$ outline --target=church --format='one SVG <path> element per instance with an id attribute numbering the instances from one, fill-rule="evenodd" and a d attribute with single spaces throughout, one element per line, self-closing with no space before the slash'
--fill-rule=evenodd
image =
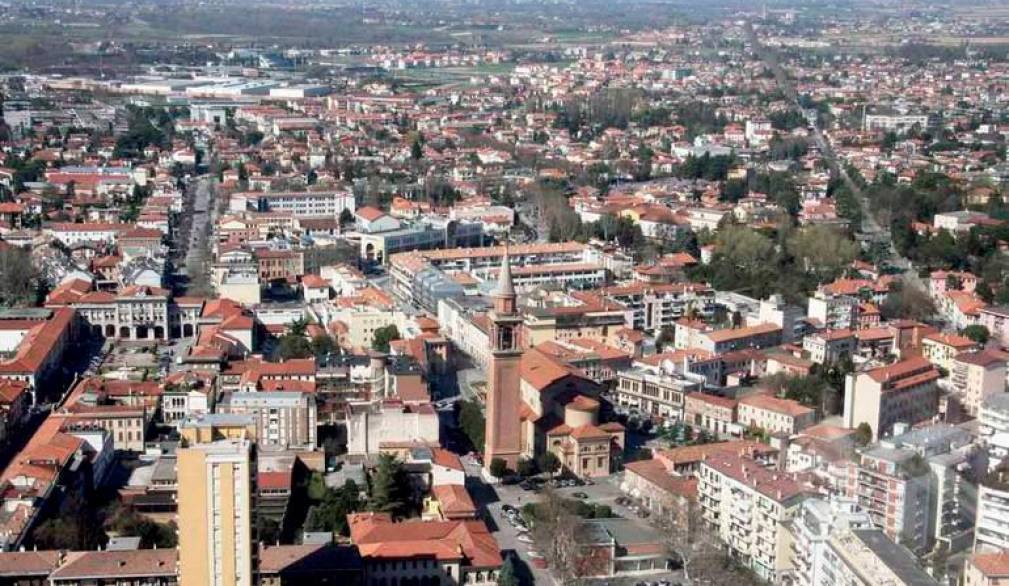
<path id="1" fill-rule="evenodd" d="M 518 307 L 508 254 L 504 258 L 497 285 L 492 294 L 493 308 L 489 315 L 491 351 L 488 363 L 488 385 L 486 405 L 486 441 L 484 460 L 486 468 L 496 458 L 504 459 L 510 469 L 515 470 L 520 459 L 534 459 L 548 451 L 554 453 L 566 471 L 581 477 L 609 476 L 617 458 L 624 452 L 625 430 L 620 423 L 600 423 L 600 394 L 603 388 L 580 371 L 535 348 L 523 351 L 520 339 L 522 320 Z"/>

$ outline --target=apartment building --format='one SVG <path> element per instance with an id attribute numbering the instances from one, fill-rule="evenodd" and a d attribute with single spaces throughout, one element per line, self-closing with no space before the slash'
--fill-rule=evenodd
<path id="1" fill-rule="evenodd" d="M 895 450 L 884 446 L 862 452 L 858 464 L 849 463 L 845 495 L 856 499 L 860 507 L 867 511 L 875 526 L 882 529 L 890 539 L 907 542 L 917 550 L 924 550 L 929 543 L 930 489 L 929 469 L 921 457 L 909 450 Z"/>
<path id="2" fill-rule="evenodd" d="M 982 401 L 978 417 L 979 423 L 978 438 L 987 451 L 989 459 L 989 470 L 993 470 L 1009 456 L 1009 393 L 1000 393 L 989 396 Z"/>
<path id="3" fill-rule="evenodd" d="M 705 350 L 713 354 L 720 354 L 740 350 L 766 348 L 780 344 L 782 337 L 782 328 L 775 324 L 763 323 L 735 328 L 714 329 L 704 322 L 685 318 L 676 321 L 674 346 L 678 349 L 684 349 L 693 348 Z"/>
<path id="4" fill-rule="evenodd" d="M 230 196 L 229 209 L 234 212 L 254 211 L 259 212 L 278 212 L 287 213 L 298 218 L 330 217 L 338 218 L 344 210 L 355 211 L 355 197 L 350 191 L 309 191 L 305 192 L 269 192 L 235 193 Z"/>
<path id="5" fill-rule="evenodd" d="M 758 392 L 746 396 L 738 400 L 737 419 L 739 425 L 744 428 L 755 427 L 770 433 L 792 435 L 816 423 L 816 411 L 793 400 L 779 398 L 769 394 Z"/>
<path id="6" fill-rule="evenodd" d="M 737 400 L 697 391 L 686 394 L 684 405 L 684 420 L 692 426 L 703 429 L 717 436 L 737 433 L 739 429 L 736 423 L 736 417 L 738 404 Z"/>
<path id="7" fill-rule="evenodd" d="M 936 414 L 938 406 L 938 390 L 936 384 L 941 375 L 938 369 L 923 357 L 915 357 L 893 364 L 858 373 L 849 374 L 846 379 L 844 414 L 844 427 L 855 428 L 864 422 L 870 426 L 874 440 L 892 432 L 894 424 L 901 422 L 912 425 L 931 418 Z"/>
<path id="8" fill-rule="evenodd" d="M 803 339 L 803 350 L 809 353 L 809 359 L 816 364 L 835 364 L 850 358 L 855 354 L 857 340 L 853 331 L 848 329 L 832 330 L 828 329 L 807 335 Z"/>
<path id="9" fill-rule="evenodd" d="M 314 393 L 288 391 L 237 392 L 226 394 L 218 404 L 217 411 L 223 414 L 250 415 L 255 420 L 257 441 L 262 446 L 270 446 L 288 449 L 314 449 L 316 445 L 316 402 Z"/>
<path id="10" fill-rule="evenodd" d="M 793 537 L 794 565 L 793 582 L 795 586 L 819 586 L 826 582 L 826 557 L 830 549 L 829 542 L 832 537 L 840 532 L 852 529 L 872 529 L 872 523 L 867 513 L 862 510 L 852 498 L 832 497 L 828 499 L 814 498 L 805 500 L 790 529 Z"/>
<path id="11" fill-rule="evenodd" d="M 961 353 L 976 350 L 978 344 L 969 338 L 955 334 L 935 332 L 925 335 L 922 339 L 922 355 L 931 363 L 948 371 L 952 369 L 954 359 Z"/>
<path id="12" fill-rule="evenodd" d="M 962 584 L 964 586 L 1006 586 L 1009 582 L 1009 551 L 1000 551 L 995 553 L 975 553 L 969 556 L 965 562 Z"/>
<path id="13" fill-rule="evenodd" d="M 786 528 L 799 511 L 802 501 L 809 496 L 811 489 L 798 481 L 795 476 L 765 468 L 752 459 L 735 454 L 712 453 L 701 463 L 698 478 L 698 495 L 705 523 L 716 531 L 731 555 L 743 565 L 751 569 L 762 579 L 773 582 L 791 570 L 790 534 Z"/>
<path id="14" fill-rule="evenodd" d="M 180 586 L 251 586 L 253 582 L 252 503 L 254 470 L 253 447 L 249 439 L 223 439 L 212 442 L 196 444 L 177 450 L 178 491 L 179 567 Z"/>
<path id="15" fill-rule="evenodd" d="M 990 472 L 983 478 L 978 487 L 974 548 L 974 552 L 982 552 L 991 553 L 1009 550 L 1009 467 L 1003 464 Z"/>
<path id="16" fill-rule="evenodd" d="M 702 383 L 679 376 L 667 374 L 656 368 L 635 367 L 617 373 L 617 381 L 613 391 L 615 403 L 622 407 L 636 409 L 643 413 L 673 421 L 684 420 L 684 410 L 687 395 L 700 392 L 703 388 Z"/>
<path id="17" fill-rule="evenodd" d="M 673 327 L 676 321 L 689 313 L 700 316 L 709 316 L 714 313 L 714 290 L 704 285 L 688 283 L 658 284 L 636 283 L 606 288 L 600 292 L 607 298 L 620 303 L 631 312 L 631 325 L 635 330 L 650 331 L 658 331 L 665 327 Z"/>
<path id="18" fill-rule="evenodd" d="M 1006 392 L 1007 363 L 1005 354 L 988 350 L 977 352 L 967 352 L 959 354 L 953 359 L 949 380 L 952 390 L 958 397 L 965 411 L 973 417 L 978 417 L 982 405 L 988 397 Z"/>
<path id="19" fill-rule="evenodd" d="M 978 323 L 987 328 L 992 339 L 998 342 L 1003 346 L 1009 346 L 1009 307 L 1003 306 L 990 306 L 979 309 Z"/>
<path id="20" fill-rule="evenodd" d="M 829 549 L 823 557 L 822 586 L 878 586 L 884 584 L 888 586 L 938 586 L 938 582 L 924 571 L 913 555 L 904 547 L 894 542 L 878 529 L 852 529 L 835 535 L 828 542 Z"/>
<path id="21" fill-rule="evenodd" d="M 830 329 L 844 330 L 856 327 L 859 309 L 859 301 L 857 297 L 845 295 L 831 295 L 819 289 L 808 301 L 807 317 L 816 322 L 819 326 Z"/>

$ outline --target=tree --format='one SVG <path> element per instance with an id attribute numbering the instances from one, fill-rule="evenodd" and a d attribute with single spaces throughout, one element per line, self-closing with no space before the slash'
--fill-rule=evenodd
<path id="1" fill-rule="evenodd" d="M 920 321 L 932 318 L 936 312 L 935 307 L 929 295 L 913 287 L 903 286 L 888 294 L 880 308 L 881 315 L 885 320 L 900 319 L 909 319 Z"/>
<path id="2" fill-rule="evenodd" d="M 571 506 L 553 490 L 548 488 L 544 491 L 542 500 L 535 506 L 536 518 L 532 528 L 533 537 L 539 551 L 543 553 L 554 573 L 560 580 L 560 584 L 571 584 L 591 572 L 585 567 L 586 557 L 581 555 L 581 549 L 576 538 L 581 520 L 572 510 Z"/>
<path id="3" fill-rule="evenodd" d="M 305 525 L 305 529 L 309 531 L 328 531 L 344 535 L 348 534 L 347 518 L 348 514 L 360 511 L 363 507 L 360 497 L 360 490 L 357 484 L 352 480 L 348 479 L 343 486 L 337 489 L 328 489 L 321 475 L 317 473 L 312 475 L 309 486 L 308 497 L 315 503 L 309 510 Z"/>
<path id="4" fill-rule="evenodd" d="M 975 324 L 963 329 L 962 334 L 976 343 L 981 346 L 985 345 L 989 339 L 990 333 L 986 326 Z"/>
<path id="5" fill-rule="evenodd" d="M 523 477 L 528 477 L 537 474 L 538 468 L 535 460 L 527 458 L 521 458 L 518 462 L 516 472 Z"/>
<path id="6" fill-rule="evenodd" d="M 354 224 L 355 220 L 354 214 L 348 208 L 344 208 L 341 212 L 339 218 L 339 222 L 341 226 L 345 226 L 349 224 Z"/>
<path id="7" fill-rule="evenodd" d="M 537 458 L 537 462 L 539 469 L 551 475 L 551 476 L 559 470 L 561 466 L 561 463 L 557 456 L 551 451 L 545 451 Z"/>
<path id="8" fill-rule="evenodd" d="M 503 478 L 508 472 L 507 462 L 501 458 L 496 457 L 491 460 L 489 467 L 489 471 L 495 478 Z"/>
<path id="9" fill-rule="evenodd" d="M 509 555 L 505 559 L 499 571 L 497 583 L 498 586 L 520 586 L 519 580 L 516 574 L 516 570 L 513 558 L 514 557 Z"/>
<path id="10" fill-rule="evenodd" d="M 423 158 L 423 149 L 419 138 L 416 138 L 411 145 L 411 157 L 413 160 L 418 161 Z"/>
<path id="11" fill-rule="evenodd" d="M 322 334 L 316 336 L 312 339 L 310 344 L 312 352 L 317 359 L 322 359 L 329 355 L 334 353 L 338 350 L 335 342 L 331 336 Z"/>
<path id="12" fill-rule="evenodd" d="M 870 425 L 866 422 L 861 422 L 856 428 L 854 438 L 855 443 L 859 446 L 864 446 L 869 444 L 872 439 L 872 430 Z"/>
<path id="13" fill-rule="evenodd" d="M 675 337 L 675 331 L 673 327 L 669 326 L 663 326 L 660 331 L 655 343 L 657 352 L 663 352 L 667 347 L 673 345 Z"/>
<path id="14" fill-rule="evenodd" d="M 398 329 L 394 323 L 374 330 L 372 348 L 377 351 L 385 353 L 389 352 L 390 346 L 390 342 L 401 339 Z"/>
<path id="15" fill-rule="evenodd" d="M 281 337 L 274 351 L 273 357 L 278 360 L 284 360 L 308 358 L 314 355 L 312 344 L 302 335 L 297 335 L 289 333 Z"/>
<path id="16" fill-rule="evenodd" d="M 833 227 L 822 225 L 815 225 L 795 231 L 786 244 L 789 253 L 802 263 L 802 269 L 816 276 L 817 280 L 821 282 L 834 279 L 857 257 L 858 245 Z"/>
<path id="17" fill-rule="evenodd" d="M 369 509 L 376 512 L 390 513 L 394 516 L 399 516 L 406 511 L 408 495 L 406 491 L 409 485 L 407 474 L 400 461 L 390 454 L 382 454 L 371 480 L 371 493 L 369 503 Z"/>
<path id="18" fill-rule="evenodd" d="M 682 565 L 685 577 L 689 583 L 723 584 L 739 584 L 741 576 L 736 573 L 717 535 L 705 528 L 702 515 L 701 505 L 693 498 L 679 507 L 668 507 L 666 513 L 655 517 L 654 521 L 664 539 L 663 543 L 670 557 L 679 560 Z"/>
<path id="19" fill-rule="evenodd" d="M 37 274 L 33 265 L 30 253 L 24 249 L 12 247 L 6 247 L 0 251 L 0 305 L 8 307 L 31 305 L 35 303 L 38 297 Z"/>
<path id="20" fill-rule="evenodd" d="M 469 440 L 474 450 L 479 451 L 484 451 L 486 422 L 483 412 L 479 404 L 472 400 L 459 401 L 459 423 L 460 427 Z"/>

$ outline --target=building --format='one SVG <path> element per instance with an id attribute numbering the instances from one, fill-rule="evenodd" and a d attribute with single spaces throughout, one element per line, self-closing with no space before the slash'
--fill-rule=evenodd
<path id="1" fill-rule="evenodd" d="M 922 337 L 922 355 L 934 365 L 948 371 L 952 369 L 953 361 L 960 353 L 972 351 L 977 349 L 977 344 L 969 338 L 955 334 L 931 333 Z"/>
<path id="2" fill-rule="evenodd" d="M 1006 586 L 1009 582 L 1009 551 L 1000 551 L 995 553 L 975 553 L 966 558 L 962 583 L 963 586 Z"/>
<path id="3" fill-rule="evenodd" d="M 613 391 L 615 404 L 625 408 L 636 409 L 642 413 L 672 421 L 684 420 L 685 415 L 686 397 L 691 394 L 699 394 L 703 387 L 702 383 L 696 380 L 690 380 L 685 377 L 667 374 L 657 368 L 640 366 L 618 372 L 616 385 Z"/>
<path id="4" fill-rule="evenodd" d="M 828 542 L 829 550 L 824 557 L 823 572 L 824 580 L 819 583 L 828 586 L 876 586 L 884 584 L 891 586 L 938 586 L 938 582 L 926 573 L 913 555 L 904 547 L 894 542 L 878 529 L 853 529 L 835 534 Z"/>
<path id="5" fill-rule="evenodd" d="M 978 323 L 988 329 L 991 338 L 1004 347 L 1009 347 L 1009 307 L 1001 306 L 990 306 L 979 309 Z"/>
<path id="6" fill-rule="evenodd" d="M 740 430 L 736 424 L 738 404 L 736 400 L 707 393 L 695 391 L 686 395 L 684 406 L 684 421 L 694 427 L 704 429 L 716 436 L 722 436 L 736 433 Z"/>
<path id="7" fill-rule="evenodd" d="M 355 547 L 335 544 L 304 544 L 302 545 L 283 545 L 265 546 L 259 551 L 257 573 L 259 586 L 361 586 L 365 583 L 361 558 Z"/>
<path id="8" fill-rule="evenodd" d="M 793 400 L 779 398 L 769 394 L 757 392 L 738 399 L 737 420 L 741 427 L 755 427 L 770 433 L 776 433 L 792 435 L 816 423 L 816 411 Z"/>
<path id="9" fill-rule="evenodd" d="M 918 357 L 858 373 L 849 374 L 846 379 L 844 414 L 844 426 L 855 429 L 862 423 L 869 424 L 875 440 L 893 431 L 894 424 L 900 422 L 912 425 L 931 418 L 936 414 L 938 406 L 938 393 L 936 382 L 941 376 L 939 370 L 924 358 Z"/>
<path id="10" fill-rule="evenodd" d="M 979 484 L 978 489 L 974 548 L 974 552 L 1000 552 L 1009 549 L 1009 495 L 1009 470 L 1004 463 L 986 475 Z"/>
<path id="11" fill-rule="evenodd" d="M 966 412 L 973 417 L 978 417 L 982 405 L 990 396 L 1005 393 L 1007 372 L 1005 355 L 993 351 L 962 352 L 953 359 L 949 380 L 950 386 L 959 399 Z"/>
<path id="12" fill-rule="evenodd" d="M 852 499 L 836 498 L 827 499 L 813 498 L 805 500 L 791 527 L 794 541 L 794 571 L 793 578 L 795 586 L 818 586 L 825 583 L 829 578 L 825 571 L 829 549 L 829 540 L 838 533 L 852 529 L 872 529 L 871 519 Z"/>
<path id="13" fill-rule="evenodd" d="M 848 476 L 845 495 L 857 499 L 858 504 L 869 514 L 875 527 L 880 528 L 891 539 L 908 543 L 917 551 L 924 551 L 929 545 L 930 489 L 929 469 L 923 458 L 912 451 L 883 447 L 878 447 L 861 453 L 859 464 L 848 463 Z"/>
<path id="14" fill-rule="evenodd" d="M 349 455 L 372 455 L 380 453 L 383 444 L 394 444 L 414 441 L 437 446 L 440 439 L 438 414 L 429 403 L 415 404 L 407 404 L 400 400 L 391 399 L 365 402 L 353 401 L 347 404 L 347 449 Z"/>
<path id="15" fill-rule="evenodd" d="M 175 586 L 180 583 L 177 571 L 179 553 L 172 549 L 137 549 L 139 550 L 67 552 L 65 562 L 50 575 L 48 584 L 52 586 L 90 586 L 98 584 L 114 584 L 118 586 Z"/>
<path id="16" fill-rule="evenodd" d="M 251 442 L 247 439 L 221 439 L 206 443 L 199 443 L 177 450 L 178 485 L 179 567 L 180 586 L 251 586 L 253 582 L 253 514 L 252 503 L 254 471 Z"/>
<path id="17" fill-rule="evenodd" d="M 522 445 L 519 412 L 521 403 L 520 386 L 520 365 L 522 360 L 521 321 L 516 304 L 516 294 L 512 280 L 509 256 L 505 253 L 496 288 L 492 294 L 493 308 L 488 317 L 490 325 L 489 334 L 491 351 L 488 368 L 488 381 L 486 403 L 486 441 L 484 461 L 487 468 L 496 457 L 504 460 L 510 469 L 516 469 Z"/>
<path id="18" fill-rule="evenodd" d="M 396 522 L 386 513 L 356 513 L 348 516 L 351 542 L 358 548 L 364 567 L 365 583 L 369 586 L 380 586 L 397 583 L 491 586 L 497 583 L 497 576 L 503 562 L 497 542 L 484 523 L 478 520 L 448 521 Z"/>
<path id="19" fill-rule="evenodd" d="M 809 359 L 816 364 L 836 364 L 844 360 L 849 359 L 855 354 L 856 346 L 856 336 L 852 330 L 842 329 L 840 330 L 825 330 L 807 335 L 803 339 L 803 350 L 809 353 Z"/>
<path id="20" fill-rule="evenodd" d="M 580 574 L 584 578 L 614 578 L 635 577 L 668 571 L 670 566 L 667 550 L 663 545 L 663 536 L 656 530 L 650 527 L 644 527 L 630 519 L 616 518 L 583 520 L 575 531 L 575 538 L 578 548 Z"/>
<path id="21" fill-rule="evenodd" d="M 355 213 L 355 199 L 353 193 L 346 191 L 308 191 L 304 192 L 248 192 L 231 194 L 229 205 L 231 212 L 278 212 L 290 214 L 297 218 L 308 218 L 323 217 L 338 218 L 344 210 Z"/>
<path id="22" fill-rule="evenodd" d="M 316 445 L 316 399 L 314 393 L 279 390 L 281 391 L 237 392 L 226 394 L 218 405 L 218 412 L 224 414 L 251 415 L 255 421 L 257 443 L 262 446 L 268 446 L 289 449 L 314 449 Z"/>
<path id="23" fill-rule="evenodd" d="M 626 463 L 621 490 L 637 500 L 657 519 L 666 519 L 672 522 L 685 524 L 689 522 L 689 515 L 697 500 L 697 479 L 680 475 L 671 470 L 662 459 L 654 458 Z"/>
<path id="24" fill-rule="evenodd" d="M 808 497 L 811 489 L 799 482 L 795 476 L 765 468 L 752 459 L 736 454 L 715 453 L 708 456 L 700 465 L 698 476 L 698 496 L 705 524 L 714 530 L 726 545 L 731 556 L 756 573 L 761 579 L 773 582 L 791 570 L 789 545 L 792 540 L 787 527 L 799 512 L 802 501 Z"/>
<path id="25" fill-rule="evenodd" d="M 854 328 L 857 323 L 859 308 L 859 299 L 853 296 L 829 294 L 819 289 L 808 301 L 807 317 L 822 327 L 830 329 L 844 330 Z"/>
<path id="26" fill-rule="evenodd" d="M 988 396 L 981 404 L 978 417 L 979 421 L 978 438 L 987 450 L 989 459 L 989 470 L 993 470 L 1009 456 L 1009 394 L 1001 393 Z"/>

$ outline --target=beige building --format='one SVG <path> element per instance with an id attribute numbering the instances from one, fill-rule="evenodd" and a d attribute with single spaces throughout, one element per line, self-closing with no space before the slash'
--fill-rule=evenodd
<path id="1" fill-rule="evenodd" d="M 614 389 L 615 403 L 623 407 L 637 409 L 649 415 L 676 421 L 684 420 L 684 409 L 687 395 L 701 391 L 702 383 L 677 376 L 664 374 L 661 369 L 652 367 L 646 368 L 640 367 L 621 371 L 617 375 L 617 383 Z"/>
<path id="2" fill-rule="evenodd" d="M 177 462 L 178 484 L 179 570 L 180 586 L 249 586 L 253 585 L 252 500 L 253 461 L 251 457 L 252 443 L 246 439 L 224 439 L 208 443 L 192 445 L 178 450 Z"/>
<path id="3" fill-rule="evenodd" d="M 931 363 L 948 371 L 952 369 L 954 359 L 961 353 L 971 351 L 977 348 L 977 344 L 972 340 L 961 335 L 940 333 L 936 332 L 925 335 L 922 340 L 922 355 Z"/>
<path id="4" fill-rule="evenodd" d="M 953 358 L 949 381 L 953 390 L 959 396 L 961 403 L 969 415 L 978 417 L 982 402 L 990 395 L 1006 392 L 1006 359 L 999 353 L 987 351 L 962 353 Z"/>
<path id="5" fill-rule="evenodd" d="M 938 406 L 938 393 L 936 382 L 942 375 L 926 358 L 915 357 L 890 365 L 847 376 L 845 394 L 844 427 L 855 428 L 864 422 L 870 426 L 874 439 L 890 433 L 895 423 L 902 422 L 911 425 L 929 419 L 936 414 Z"/>
<path id="6" fill-rule="evenodd" d="M 1002 551 L 994 553 L 975 553 L 966 559 L 962 582 L 963 586 L 1009 586 L 1009 551 Z"/>
<path id="7" fill-rule="evenodd" d="M 771 433 L 780 433 L 792 435 L 814 424 L 816 420 L 816 410 L 804 406 L 793 400 L 778 398 L 768 394 L 760 393 L 755 393 L 739 399 L 737 418 L 739 425 L 745 428 L 753 426 Z"/>
<path id="8" fill-rule="evenodd" d="M 256 435 L 259 445 L 285 448 L 314 449 L 316 445 L 316 403 L 314 394 L 289 391 L 276 391 L 270 392 L 259 391 L 255 392 L 237 392 L 227 395 L 218 406 L 219 413 L 249 415 L 253 417 L 256 427 Z"/>
<path id="9" fill-rule="evenodd" d="M 737 400 L 701 392 L 691 392 L 685 398 L 684 418 L 685 422 L 693 426 L 702 428 L 713 434 L 722 435 L 734 433 L 738 428 L 736 424 Z"/>
<path id="10" fill-rule="evenodd" d="M 808 495 L 808 488 L 791 475 L 765 468 L 752 459 L 734 454 L 714 453 L 701 462 L 698 478 L 698 498 L 701 504 L 705 524 L 714 530 L 726 545 L 731 556 L 753 571 L 762 579 L 774 583 L 784 574 L 792 569 L 791 556 L 792 537 L 787 528 Z"/>
<path id="11" fill-rule="evenodd" d="M 822 586 L 828 586 L 937 586 L 937 582 L 925 572 L 910 551 L 890 539 L 878 529 L 853 529 L 838 533 L 828 541 L 828 553 L 822 557 L 824 568 Z"/>

